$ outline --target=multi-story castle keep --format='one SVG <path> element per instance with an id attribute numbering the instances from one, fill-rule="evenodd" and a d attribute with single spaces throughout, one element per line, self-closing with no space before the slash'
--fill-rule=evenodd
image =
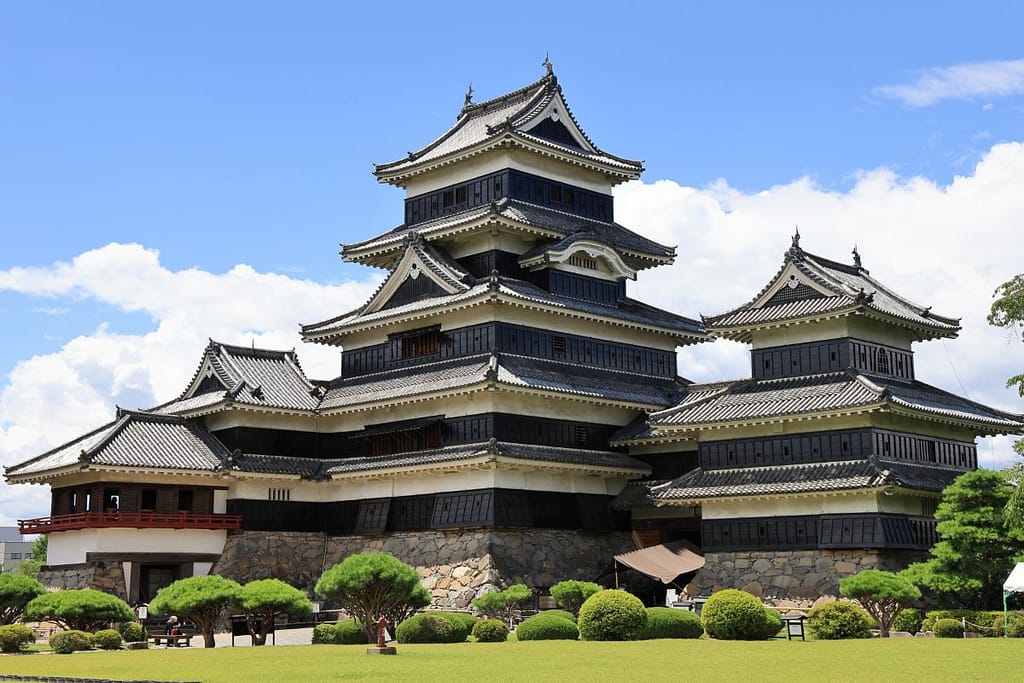
<path id="1" fill-rule="evenodd" d="M 975 436 L 1020 431 L 1021 420 L 920 383 L 914 378 L 912 342 L 957 335 L 958 322 L 911 303 L 874 280 L 858 261 L 845 265 L 805 253 L 795 237 L 779 273 L 751 303 L 700 322 L 628 298 L 625 283 L 644 269 L 672 263 L 675 251 L 615 223 L 612 187 L 640 176 L 642 164 L 601 151 L 580 128 L 549 65 L 540 81 L 485 103 L 466 101 L 453 128 L 406 158 L 376 166 L 377 179 L 406 190 L 404 224 L 366 241 L 343 246 L 344 259 L 389 270 L 383 285 L 358 309 L 301 328 L 303 340 L 342 347 L 342 375 L 327 382 L 306 377 L 294 352 L 235 347 L 211 341 L 179 398 L 146 411 L 119 411 L 113 423 L 5 471 L 10 483 L 46 483 L 52 487 L 51 517 L 21 522 L 24 533 L 50 533 L 46 582 L 63 586 L 97 586 L 143 602 L 175 578 L 213 572 L 244 580 L 273 576 L 309 588 L 324 569 L 357 550 L 385 550 L 418 568 L 439 606 L 465 606 L 485 586 L 521 582 L 542 589 L 564 578 L 594 579 L 606 571 L 616 553 L 686 539 L 706 555 L 694 585 L 699 591 L 726 585 L 797 597 L 833 592 L 839 578 L 863 566 L 897 566 L 932 545 L 936 496 L 959 473 L 976 467 Z M 695 386 L 676 375 L 675 349 L 715 335 L 752 343 L 752 379 Z"/>

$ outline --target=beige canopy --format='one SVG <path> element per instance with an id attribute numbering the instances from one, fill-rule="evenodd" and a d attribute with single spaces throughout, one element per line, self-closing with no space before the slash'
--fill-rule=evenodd
<path id="1" fill-rule="evenodd" d="M 614 556 L 614 560 L 643 574 L 667 584 L 673 583 L 680 575 L 697 570 L 705 564 L 705 558 L 699 554 L 691 543 L 681 540 L 648 547 Z"/>

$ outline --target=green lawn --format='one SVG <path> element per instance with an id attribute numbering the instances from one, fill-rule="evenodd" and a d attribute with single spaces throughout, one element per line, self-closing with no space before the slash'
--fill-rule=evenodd
<path id="1" fill-rule="evenodd" d="M 291 646 L 75 653 L 71 655 L 33 654 L 0 657 L 0 674 L 105 678 L 254 683 L 264 681 L 445 681 L 568 681 L 572 682 L 684 680 L 699 681 L 831 681 L 910 682 L 1019 680 L 1022 676 L 1019 660 L 1024 641 L 1012 639 L 909 639 L 803 642 L 776 640 L 764 642 L 724 642 L 708 640 L 665 640 L 619 643 L 552 641 L 496 644 L 468 643 L 453 645 L 398 645 L 398 656 L 368 656 L 364 646 Z"/>

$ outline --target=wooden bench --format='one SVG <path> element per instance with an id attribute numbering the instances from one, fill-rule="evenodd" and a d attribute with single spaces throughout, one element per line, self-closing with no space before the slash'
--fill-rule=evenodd
<path id="1" fill-rule="evenodd" d="M 185 647 L 189 647 L 194 634 L 184 632 L 177 635 L 170 635 L 163 633 L 158 633 L 150 632 L 148 635 L 148 640 L 155 645 L 165 644 L 169 647 L 181 647 L 183 642 Z"/>

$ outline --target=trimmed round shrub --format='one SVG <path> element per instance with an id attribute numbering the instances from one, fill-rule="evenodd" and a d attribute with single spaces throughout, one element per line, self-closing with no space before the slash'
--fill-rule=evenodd
<path id="1" fill-rule="evenodd" d="M 765 613 L 765 623 L 764 638 L 769 639 L 777 635 L 784 625 L 781 615 L 775 610 L 766 608 Z"/>
<path id="2" fill-rule="evenodd" d="M 92 650 L 92 638 L 91 634 L 78 630 L 68 630 L 55 633 L 49 638 L 49 644 L 53 652 L 59 654 L 70 654 L 76 651 Z"/>
<path id="3" fill-rule="evenodd" d="M 312 634 L 312 644 L 335 644 L 336 640 L 336 629 L 334 624 L 328 623 L 322 623 L 314 626 Z"/>
<path id="4" fill-rule="evenodd" d="M 647 621 L 647 612 L 642 602 L 627 591 L 607 589 L 594 594 L 584 602 L 579 611 L 578 624 L 581 639 L 593 641 L 624 641 L 637 639 L 645 628 Z"/>
<path id="5" fill-rule="evenodd" d="M 528 618 L 519 624 L 516 629 L 517 639 L 521 641 L 536 640 L 577 640 L 579 636 L 579 631 L 575 622 L 562 616 L 546 611 Z"/>
<path id="6" fill-rule="evenodd" d="M 430 613 L 437 614 L 444 617 L 465 628 L 468 635 L 479 620 L 478 618 L 469 613 L 463 612 L 438 611 Z"/>
<path id="7" fill-rule="evenodd" d="M 119 631 L 124 642 L 138 642 L 146 640 L 146 635 L 142 624 L 135 622 L 125 622 L 120 624 Z"/>
<path id="8" fill-rule="evenodd" d="M 702 607 L 702 622 L 704 629 L 710 637 L 722 640 L 761 640 L 767 638 L 770 629 L 768 612 L 759 599 L 754 595 L 735 589 L 726 589 L 712 595 Z"/>
<path id="9" fill-rule="evenodd" d="M 92 639 L 95 647 L 105 650 L 111 650 L 120 649 L 122 642 L 122 636 L 118 631 L 111 629 L 104 629 L 93 634 Z"/>
<path id="10" fill-rule="evenodd" d="M 404 644 L 413 643 L 456 643 L 464 641 L 468 635 L 466 629 L 462 625 L 439 614 L 421 613 L 407 619 L 399 624 L 395 632 L 397 641 Z"/>
<path id="11" fill-rule="evenodd" d="M 548 610 L 544 610 L 542 613 L 544 614 L 561 616 L 570 620 L 576 623 L 577 621 L 577 616 L 571 612 L 567 610 L 561 609 L 552 609 Z"/>
<path id="12" fill-rule="evenodd" d="M 354 644 L 368 644 L 368 638 L 359 621 L 353 618 L 339 622 L 334 625 L 334 638 L 333 643 L 345 645 Z"/>
<path id="13" fill-rule="evenodd" d="M 694 613 L 684 610 L 665 607 L 646 607 L 647 617 L 647 623 L 639 638 L 643 640 L 671 638 L 680 638 L 687 639 L 700 638 L 704 631 L 700 617 Z"/>
<path id="14" fill-rule="evenodd" d="M 922 628 L 923 617 L 919 610 L 912 608 L 905 608 L 899 612 L 893 621 L 891 630 L 908 632 L 914 634 L 918 633 Z"/>
<path id="15" fill-rule="evenodd" d="M 808 613 L 808 627 L 811 633 L 819 640 L 833 640 L 871 638 L 871 623 L 870 618 L 866 611 L 851 602 L 839 601 L 819 605 Z"/>
<path id="16" fill-rule="evenodd" d="M 477 620 L 472 629 L 472 635 L 476 638 L 478 642 L 506 642 L 509 632 L 507 625 L 503 621 L 496 619 L 486 619 L 484 620 Z"/>
<path id="17" fill-rule="evenodd" d="M 933 630 L 937 638 L 963 638 L 964 634 L 964 629 L 963 624 L 960 620 L 953 618 L 941 618 L 934 621 Z"/>
<path id="18" fill-rule="evenodd" d="M 11 624 L 9 625 L 0 626 L 0 651 L 7 653 L 19 652 L 35 641 L 35 637 L 31 628 L 21 624 Z"/>

